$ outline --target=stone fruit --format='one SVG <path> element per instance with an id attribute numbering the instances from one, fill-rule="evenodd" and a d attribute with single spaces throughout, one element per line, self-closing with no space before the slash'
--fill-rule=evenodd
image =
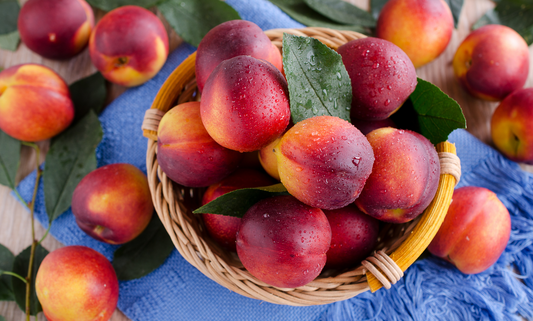
<path id="1" fill-rule="evenodd" d="M 22 41 L 29 49 L 46 58 L 55 59 L 68 59 L 73 57 L 82 51 L 86 46 L 95 23 L 93 11 L 88 3 L 83 0 L 29 0 L 21 8 L 18 18 L 18 30 Z"/>
<path id="2" fill-rule="evenodd" d="M 377 243 L 379 231 L 379 221 L 372 217 L 361 212 L 353 203 L 343 208 L 334 210 L 324 210 L 324 213 L 328 219 L 332 232 L 332 236 L 330 248 L 327 253 L 327 257 L 326 268 L 335 268 L 339 269 L 357 266 L 360 262 L 368 257 L 374 249 Z"/>
<path id="3" fill-rule="evenodd" d="M 396 128 L 396 124 L 395 123 L 391 118 L 387 118 L 383 120 L 372 121 L 368 120 L 361 120 L 353 118 L 352 117 L 351 122 L 352 124 L 361 131 L 362 134 L 366 135 L 372 131 L 379 128 L 387 127 L 391 127 Z"/>
<path id="4" fill-rule="evenodd" d="M 198 88 L 201 92 L 211 72 L 223 61 L 240 55 L 244 55 L 268 61 L 281 71 L 282 69 L 282 60 L 280 51 L 270 40 L 258 26 L 252 22 L 241 20 L 233 20 L 222 23 L 210 30 L 202 39 L 197 49 L 196 64 L 196 77 Z"/>
<path id="5" fill-rule="evenodd" d="M 484 271 L 494 264 L 503 252 L 510 238 L 511 226 L 511 220 L 508 210 L 493 192 L 485 188 L 472 186 L 455 189 L 453 199 L 446 216 L 439 230 L 427 249 L 434 255 L 442 258 L 452 263 L 462 272 L 466 274 L 476 274 Z"/>
<path id="6" fill-rule="evenodd" d="M 501 100 L 514 91 L 523 87 L 527 79 L 529 70 L 529 51 L 527 43 L 517 32 L 510 28 L 502 25 L 486 25 L 470 33 L 458 47 L 453 59 L 454 74 L 465 89 L 475 97 L 491 101 Z"/>
<path id="7" fill-rule="evenodd" d="M 268 186 L 274 184 L 274 180 L 264 173 L 252 169 L 244 168 L 238 170 L 220 182 L 212 185 L 205 192 L 202 199 L 202 206 L 227 193 L 238 189 L 255 187 Z M 216 214 L 201 214 L 209 235 L 219 244 L 226 249 L 232 251 L 236 252 L 236 236 L 241 223 L 242 218 Z"/>
<path id="8" fill-rule="evenodd" d="M 113 83 L 128 87 L 140 85 L 155 76 L 166 61 L 169 51 L 168 35 L 164 26 L 157 16 L 148 10 L 137 6 L 128 5 L 117 8 L 107 13 L 97 24 L 90 38 L 89 45 L 90 56 L 93 63 L 106 79 Z"/>
<path id="9" fill-rule="evenodd" d="M 427 138 L 415 132 L 407 130 L 401 130 L 388 127 L 375 130 L 367 135 L 368 140 L 374 151 L 375 159 L 373 169 L 359 197 L 355 200 L 355 204 L 365 213 L 385 222 L 394 223 L 403 223 L 411 220 L 418 216 L 430 204 L 437 190 L 440 174 L 440 165 L 438 155 L 434 147 Z"/>
<path id="10" fill-rule="evenodd" d="M 23 64 L 8 68 L 0 72 L 0 129 L 16 139 L 33 142 L 48 139 L 60 133 L 70 125 L 74 117 L 74 108 L 67 84 L 59 75 L 47 67 L 35 64 Z"/>
<path id="11" fill-rule="evenodd" d="M 281 137 L 278 138 L 271 143 L 264 147 L 259 151 L 259 160 L 263 168 L 270 176 L 279 181 L 280 179 L 278 169 L 277 161 L 277 157 L 275 152 L 275 148 L 281 139 Z"/>
<path id="12" fill-rule="evenodd" d="M 526 88 L 516 90 L 505 98 L 499 105 L 494 112 L 491 121 L 491 134 L 493 142 L 500 151 L 511 160 L 529 164 L 533 164 L 533 134 L 531 131 L 531 125 L 533 122 L 533 88 Z"/>
<path id="13" fill-rule="evenodd" d="M 103 166 L 91 172 L 83 178 L 74 190 L 72 201 L 72 211 L 79 227 L 90 236 L 100 241 L 112 244 L 121 244 L 131 241 L 143 231 L 150 221 L 154 209 L 146 175 L 135 166 L 125 163 L 118 163 Z"/>
<path id="14" fill-rule="evenodd" d="M 376 29 L 376 33 L 377 37 L 387 40 L 395 44 L 403 50 L 411 60 L 415 68 L 420 67 L 432 61 L 440 55 L 446 48 L 449 44 L 454 26 L 453 16 L 447 3 L 443 0 L 390 0 L 383 7 L 378 18 Z"/>
<path id="15" fill-rule="evenodd" d="M 305 205 L 290 195 L 267 198 L 258 202 L 248 210 L 242 219 L 242 223 L 237 236 L 237 253 L 244 266 L 253 276 L 266 283 L 276 287 L 289 288 L 303 286 L 316 278 L 322 270 L 326 262 L 326 253 L 330 246 L 331 236 L 331 230 L 327 219 L 322 210 Z"/>
<path id="16" fill-rule="evenodd" d="M 44 314 L 48 320 L 61 321 L 78 320 L 76 321 L 109 320 L 116 308 L 119 295 L 119 287 L 118 280 L 112 265 L 103 255 L 92 249 L 84 246 L 66 246 L 49 253 L 42 262 L 36 275 L 35 286 L 38 299 L 42 306 Z"/>
<path id="17" fill-rule="evenodd" d="M 209 135 L 217 142 L 224 147 L 241 152 L 249 152 L 260 149 L 275 140 L 284 132 L 290 121 L 290 113 L 287 82 L 279 70 L 270 63 L 248 56 L 239 56 L 222 61 L 212 72 L 205 85 L 202 96 L 200 109 L 202 121 Z"/>
<path id="18" fill-rule="evenodd" d="M 179 105 L 169 110 L 162 118 L 158 128 L 158 148 L 157 157 L 160 167 L 170 179 L 181 185 L 191 187 L 205 187 L 218 182 L 229 175 L 239 167 L 243 154 L 221 146 L 210 137 L 201 120 L 199 102 L 187 102 Z"/>
<path id="19" fill-rule="evenodd" d="M 351 81 L 353 97 L 350 114 L 352 119 L 375 120 L 382 120 L 387 118 L 398 109 L 415 89 L 417 84 L 417 76 L 413 64 L 407 55 L 397 46 L 391 42 L 378 38 L 368 37 L 366 38 L 353 40 L 339 47 L 338 52 L 341 56 Z"/>
<path id="20" fill-rule="evenodd" d="M 350 123 L 337 117 L 329 116 L 316 116 L 297 123 L 282 136 L 281 140 L 275 149 L 280 179 L 289 193 L 307 205 L 324 209 L 334 209 L 343 207 L 353 202 L 359 195 L 372 170 L 374 155 L 372 148 L 364 135 Z"/>

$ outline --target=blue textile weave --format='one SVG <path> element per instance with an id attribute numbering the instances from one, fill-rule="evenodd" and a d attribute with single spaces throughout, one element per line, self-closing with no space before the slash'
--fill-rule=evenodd
<path id="1" fill-rule="evenodd" d="M 473 185 L 485 187 L 495 192 L 510 211 L 512 218 L 512 233 L 507 248 L 497 263 L 485 272 L 475 275 L 464 275 L 448 263 L 434 257 L 418 261 L 407 270 L 404 278 L 389 290 L 382 289 L 374 293 L 367 292 L 345 301 L 313 307 L 295 307 L 276 305 L 247 298 L 232 292 L 207 278 L 183 259 L 176 249 L 162 266 L 147 276 L 140 279 L 120 283 L 120 296 L 118 306 L 131 320 L 163 321 L 170 320 L 286 320 L 294 321 L 317 320 L 514 320 L 533 319 L 533 176 L 463 130 L 456 130 L 448 139 L 455 144 L 462 163 L 463 175 L 459 186 Z M 131 163 L 146 172 L 145 160 L 147 140 L 142 136 L 141 125 L 144 115 L 161 85 L 176 66 L 196 49 L 185 43 L 172 53 L 157 76 L 142 86 L 130 89 L 109 105 L 100 116 L 104 132 L 103 139 L 97 150 L 98 166 L 121 162 Z M 303 27 L 265 0 L 226 0 L 240 13 L 242 18 L 257 23 L 262 29 Z M 76 225 L 72 212 L 69 210 L 52 223 L 51 234 L 65 245 L 85 245 L 95 249 L 111 260 L 116 247 L 96 241 L 83 233 Z M 18 190 L 26 201 L 31 198 L 35 177 L 35 172 L 20 183 Z M 36 218 L 47 228 L 42 183 L 36 201 Z"/>

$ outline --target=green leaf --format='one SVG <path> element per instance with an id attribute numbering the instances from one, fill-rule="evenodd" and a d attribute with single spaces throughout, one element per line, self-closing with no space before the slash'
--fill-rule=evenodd
<path id="1" fill-rule="evenodd" d="M 328 18 L 341 24 L 356 25 L 367 27 L 375 27 L 376 23 L 376 19 L 368 12 L 343 0 L 303 0 L 310 7 Z"/>
<path id="2" fill-rule="evenodd" d="M 20 36 L 18 31 L 16 31 L 9 33 L 0 35 L 0 49 L 3 49 L 12 51 L 16 51 L 19 43 L 20 41 Z"/>
<path id="3" fill-rule="evenodd" d="M 319 41 L 313 38 L 296 36 L 284 33 L 283 42 L 283 63 L 289 90 L 291 116 L 294 123 L 312 117 L 322 115 L 332 115 L 350 121 L 350 112 L 352 96 L 351 82 L 340 55 Z"/>
<path id="4" fill-rule="evenodd" d="M 48 152 L 43 175 L 44 191 L 46 209 L 49 219 L 50 223 L 70 207 L 73 191 L 84 176 L 96 169 L 96 157 L 95 150 L 103 135 L 100 123 L 95 113 L 91 110 L 87 115 L 76 124 L 59 135 L 52 140 L 49 152 Z"/>
<path id="5" fill-rule="evenodd" d="M 0 314 L 0 321 L 6 321 L 6 319 L 2 316 Z"/>
<path id="6" fill-rule="evenodd" d="M 69 89 L 75 109 L 75 117 L 73 121 L 73 125 L 81 119 L 92 109 L 97 114 L 101 111 L 104 106 L 105 99 L 107 94 L 105 79 L 100 72 L 93 73 L 95 74 L 79 80 L 69 86 Z"/>
<path id="7" fill-rule="evenodd" d="M 35 315 L 42 311 L 42 308 L 35 292 L 35 281 L 36 275 L 41 263 L 49 252 L 49 251 L 40 245 L 37 245 L 35 249 L 35 253 L 32 271 L 30 290 L 30 314 Z M 31 251 L 31 245 L 14 258 L 13 272 L 27 277 Z M 25 311 L 26 289 L 26 284 L 17 278 L 12 278 L 12 284 L 16 302 L 21 310 Z"/>
<path id="8" fill-rule="evenodd" d="M 249 208 L 259 201 L 266 198 L 279 195 L 288 195 L 288 193 L 283 185 L 280 183 L 275 185 L 263 187 L 251 188 L 245 188 L 232 191 L 222 195 L 205 205 L 193 211 L 194 214 L 200 214 L 205 213 L 218 214 L 237 217 L 241 218 Z"/>
<path id="9" fill-rule="evenodd" d="M 146 8 L 154 7 L 158 3 L 163 0 L 86 0 L 89 4 L 95 7 L 105 11 L 110 11 L 116 8 L 127 5 L 134 5 Z"/>
<path id="10" fill-rule="evenodd" d="M 7 186 L 14 190 L 15 186 L 15 179 L 18 168 L 19 168 L 21 143 L 20 141 L 13 138 L 4 132 L 0 130 L 0 184 Z"/>
<path id="11" fill-rule="evenodd" d="M 371 12 L 374 18 L 377 20 L 381 11 L 383 7 L 389 0 L 370 0 L 370 6 Z"/>
<path id="12" fill-rule="evenodd" d="M 488 24 L 499 24 L 507 26 L 513 29 L 523 37 L 529 46 L 533 43 L 533 0 L 500 0 L 494 9 L 489 11 L 474 24 L 472 28 L 477 29 Z"/>
<path id="13" fill-rule="evenodd" d="M 12 276 L 6 275 L 2 275 L 0 278 L 0 301 L 12 301 L 15 299 L 12 286 L 12 279 L 11 281 Z M 8 248 L 0 244 L 0 274 L 5 271 L 9 272 L 13 270 L 13 265 L 15 257 Z"/>
<path id="14" fill-rule="evenodd" d="M 430 140 L 433 144 L 437 144 L 446 140 L 451 132 L 458 128 L 466 128 L 466 121 L 461 108 L 458 103 L 443 92 L 436 86 L 429 82 L 418 78 L 418 83 L 414 92 L 410 95 L 410 99 L 417 114 L 420 131 L 420 133 Z"/>
<path id="15" fill-rule="evenodd" d="M 350 30 L 366 34 L 369 34 L 369 30 L 359 25 L 352 25 L 340 24 L 322 15 L 314 10 L 305 3 L 304 0 L 293 0 L 289 1 L 281 0 L 268 0 L 295 20 L 307 26 L 314 27 L 321 27 L 342 30 Z"/>
<path id="16" fill-rule="evenodd" d="M 156 214 L 152 218 L 146 229 L 135 239 L 123 245 L 115 251 L 112 263 L 117 275 L 118 279 L 123 281 L 140 278 L 148 274 L 158 268 L 164 262 L 174 249 L 174 244 Z"/>
<path id="17" fill-rule="evenodd" d="M 17 0 L 0 0 L 0 35 L 11 33 L 17 30 L 17 22 L 20 9 L 20 6 Z"/>
<path id="18" fill-rule="evenodd" d="M 202 39 L 211 29 L 220 24 L 227 21 L 241 19 L 237 11 L 225 2 L 218 0 L 169 0 L 162 3 L 158 4 L 158 8 L 165 18 L 180 37 L 192 45 L 197 47 Z"/>
<path id="19" fill-rule="evenodd" d="M 464 0 L 445 0 L 446 4 L 447 3 L 451 10 L 454 21 L 454 27 L 457 28 L 460 15 L 461 11 L 463 6 Z"/>

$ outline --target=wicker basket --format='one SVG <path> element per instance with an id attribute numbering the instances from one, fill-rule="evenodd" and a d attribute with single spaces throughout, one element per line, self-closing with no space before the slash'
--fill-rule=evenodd
<path id="1" fill-rule="evenodd" d="M 157 161 L 157 127 L 163 114 L 176 104 L 197 99 L 195 76 L 195 52 L 175 69 L 163 85 L 146 115 L 143 125 L 144 135 L 148 138 L 147 163 L 148 178 L 154 204 L 160 218 L 177 249 L 186 260 L 208 277 L 230 290 L 248 297 L 279 304 L 299 306 L 320 305 L 348 299 L 368 290 L 375 291 L 383 286 L 388 288 L 402 277 L 404 272 L 424 251 L 442 223 L 450 203 L 454 187 L 460 176 L 460 166 L 453 144 L 446 142 L 437 145 L 437 149 L 441 162 L 441 175 L 436 196 L 426 211 L 415 220 L 404 224 L 388 224 L 381 231 L 377 247 L 374 255 L 352 270 L 339 272 L 325 271 L 316 279 L 307 285 L 296 288 L 277 288 L 259 281 L 244 268 L 235 254 L 224 251 L 207 236 L 201 219 L 190 212 L 198 206 L 204 189 L 182 187 L 171 181 L 160 168 Z M 365 37 L 364 35 L 350 31 L 339 31 L 321 28 L 306 28 L 302 29 L 278 29 L 265 32 L 273 43 L 281 49 L 283 32 L 296 35 L 314 37 L 335 50 L 341 45 L 353 39 Z"/>

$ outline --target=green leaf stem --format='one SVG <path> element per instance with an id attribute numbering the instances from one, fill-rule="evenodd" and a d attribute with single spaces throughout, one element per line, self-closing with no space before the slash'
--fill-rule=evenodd
<path id="1" fill-rule="evenodd" d="M 31 291 L 30 298 L 30 315 L 36 315 L 43 310 L 35 292 L 35 280 L 37 272 L 41 263 L 49 252 L 49 251 L 40 245 L 36 245 L 35 254 L 32 271 L 30 290 Z M 28 271 L 31 251 L 31 246 L 29 246 L 18 255 L 15 258 L 13 266 L 13 272 L 24 276 L 28 275 Z M 26 297 L 26 283 L 16 278 L 12 278 L 13 289 L 16 303 L 22 311 L 25 311 Z"/>

